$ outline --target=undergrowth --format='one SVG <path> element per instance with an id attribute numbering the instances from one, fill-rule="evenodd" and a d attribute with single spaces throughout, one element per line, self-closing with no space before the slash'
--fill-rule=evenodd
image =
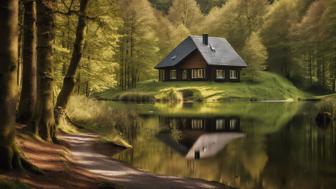
<path id="1" fill-rule="evenodd" d="M 68 133 L 77 133 L 81 131 L 79 129 L 98 134 L 101 138 L 101 142 L 112 142 L 117 145 L 127 147 L 131 147 L 128 143 L 124 138 L 122 133 L 123 129 L 128 127 L 138 118 L 136 113 L 132 111 L 129 111 L 114 109 L 107 103 L 102 101 L 99 101 L 82 96 L 73 96 L 70 100 L 66 111 L 68 116 L 71 121 L 62 120 L 61 124 L 60 129 Z"/>

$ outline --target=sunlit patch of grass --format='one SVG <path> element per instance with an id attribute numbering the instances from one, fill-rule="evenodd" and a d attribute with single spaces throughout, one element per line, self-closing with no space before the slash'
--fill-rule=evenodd
<path id="1" fill-rule="evenodd" d="M 115 145 L 127 148 L 133 148 L 130 144 L 119 135 L 111 135 L 107 136 L 103 136 L 101 139 L 101 142 L 105 143 L 109 143 L 109 142 L 113 141 L 113 142 Z"/>
<path id="2" fill-rule="evenodd" d="M 184 101 L 205 101 L 209 102 L 216 101 L 229 101 L 238 99 L 239 100 L 280 100 L 293 99 L 295 100 L 309 96 L 309 94 L 307 94 L 297 88 L 288 80 L 276 74 L 268 72 L 260 72 L 260 77 L 258 82 L 252 82 L 243 80 L 240 82 L 225 82 L 221 83 L 215 82 L 190 82 L 186 81 L 174 82 L 160 82 L 153 80 L 142 82 L 137 85 L 137 88 L 126 91 L 120 91 L 116 89 L 111 89 L 98 95 L 100 98 L 107 99 L 117 99 L 116 97 L 122 96 L 126 94 L 146 93 L 148 95 L 152 95 L 155 97 L 155 101 L 160 101 L 160 99 L 171 98 L 175 97 L 167 95 L 167 91 L 173 91 L 177 93 L 181 93 Z"/>
<path id="3" fill-rule="evenodd" d="M 156 101 L 172 103 L 177 103 L 183 101 L 183 97 L 182 93 L 178 91 L 173 88 L 169 88 L 167 89 L 161 90 L 160 92 L 155 95 L 155 97 Z"/>

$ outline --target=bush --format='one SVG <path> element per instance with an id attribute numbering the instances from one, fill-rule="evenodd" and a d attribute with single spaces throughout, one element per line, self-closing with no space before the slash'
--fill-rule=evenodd
<path id="1" fill-rule="evenodd" d="M 332 98 L 327 98 L 323 99 L 318 105 L 318 108 L 320 113 L 328 113 L 330 114 L 332 119 L 335 120 L 336 116 L 336 101 Z"/>
<path id="2" fill-rule="evenodd" d="M 328 127 L 336 118 L 336 101 L 332 98 L 324 98 L 318 105 L 318 114 L 317 114 L 315 119 L 316 123 L 319 127 Z"/>
<path id="3" fill-rule="evenodd" d="M 178 91 L 182 93 L 183 99 L 185 101 L 199 101 L 197 102 L 203 101 L 203 97 L 200 90 L 196 89 L 182 89 Z"/>
<path id="4" fill-rule="evenodd" d="M 155 96 L 155 99 L 160 102 L 171 103 L 176 103 L 181 102 L 183 101 L 183 97 L 182 93 L 174 89 L 168 89 L 166 90 L 160 91 L 160 93 Z"/>
<path id="5" fill-rule="evenodd" d="M 126 147 L 126 148 L 130 146 L 123 138 L 122 134 L 124 129 L 130 127 L 138 116 L 134 111 L 126 110 L 112 109 L 108 102 L 95 100 L 82 96 L 73 96 L 70 100 L 67 109 L 67 113 L 74 125 L 81 128 L 91 132 L 99 134 L 103 142 L 109 141 L 113 142 L 118 145 Z M 64 121 L 61 126 L 61 127 L 65 132 L 69 131 L 71 127 Z M 73 132 L 77 132 L 77 129 L 72 129 Z"/>

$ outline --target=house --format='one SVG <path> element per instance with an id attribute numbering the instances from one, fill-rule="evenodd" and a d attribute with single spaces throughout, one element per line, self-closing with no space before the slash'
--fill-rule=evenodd
<path id="1" fill-rule="evenodd" d="M 247 65 L 244 61 L 231 46 L 226 39 L 218 37 L 209 37 L 207 33 L 202 36 L 189 36 L 174 49 L 170 53 L 170 54 L 154 67 L 159 70 L 159 80 L 162 81 L 240 81 L 240 73 L 241 69 L 247 67 Z"/>

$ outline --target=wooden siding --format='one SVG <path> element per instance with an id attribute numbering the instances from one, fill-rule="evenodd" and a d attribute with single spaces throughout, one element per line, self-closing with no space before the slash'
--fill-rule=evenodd
<path id="1" fill-rule="evenodd" d="M 199 51 L 197 50 L 196 50 L 193 52 L 178 64 L 176 68 L 179 69 L 188 69 L 201 68 L 205 68 L 207 67 L 207 63 L 206 62 Z"/>
<path id="2" fill-rule="evenodd" d="M 162 69 L 159 70 L 164 70 L 164 73 L 159 74 L 160 81 L 209 81 L 223 82 L 227 81 L 234 82 L 239 82 L 240 80 L 240 74 L 241 68 L 225 66 L 209 66 L 204 59 L 201 54 L 198 50 L 195 50 L 177 65 L 178 66 Z M 192 78 L 192 69 L 205 69 L 205 78 L 193 79 Z M 225 78 L 223 79 L 217 79 L 216 76 L 216 71 L 217 69 L 221 69 L 225 70 Z M 236 70 L 238 75 L 237 79 L 230 79 L 230 70 Z M 171 80 L 170 77 L 170 70 L 176 70 L 176 79 Z M 183 70 L 187 70 L 187 79 L 183 80 L 182 77 Z M 162 80 L 162 78 L 161 74 L 164 74 L 164 80 Z"/>

